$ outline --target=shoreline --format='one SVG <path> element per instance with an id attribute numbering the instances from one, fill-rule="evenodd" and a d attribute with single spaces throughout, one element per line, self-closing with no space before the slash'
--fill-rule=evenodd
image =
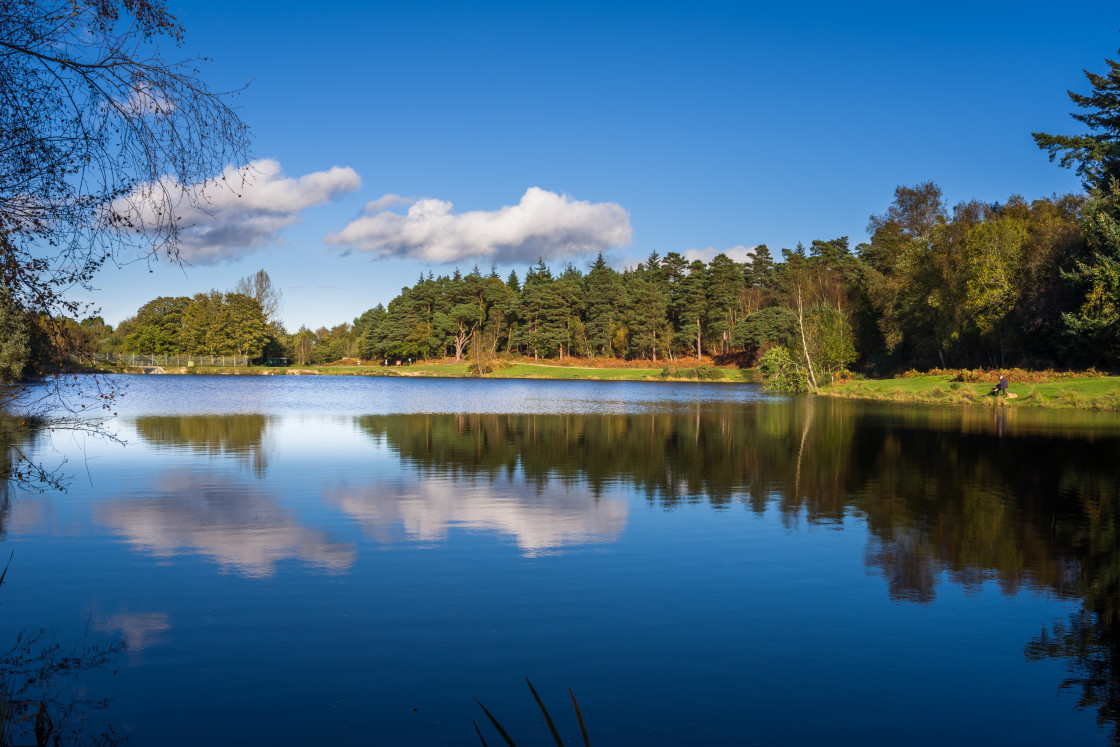
<path id="1" fill-rule="evenodd" d="M 1036 382 L 1012 382 L 1009 391 L 1017 396 L 1009 399 L 993 396 L 991 392 L 995 385 L 995 381 L 966 382 L 954 381 L 953 377 L 944 375 L 925 375 L 873 380 L 852 380 L 825 386 L 816 393 L 820 396 L 870 401 L 920 404 L 977 406 L 991 408 L 1073 409 L 1107 411 L 1120 411 L 1120 376 L 1086 375 L 1063 376 Z"/>
<path id="2" fill-rule="evenodd" d="M 477 374 L 475 364 L 447 362 L 438 362 L 396 367 L 379 365 L 359 366 L 315 365 L 280 367 L 213 367 L 103 366 L 82 369 L 74 373 L 99 374 L 152 375 L 218 375 L 251 376 L 300 375 L 309 376 L 367 376 L 423 378 L 458 378 L 635 381 L 700 381 L 718 383 L 761 383 L 755 369 L 717 368 L 708 364 L 701 367 L 676 366 L 624 367 L 570 366 L 542 363 L 517 362 L 505 364 L 481 375 Z"/>
<path id="3" fill-rule="evenodd" d="M 476 364 L 447 362 L 436 362 L 397 367 L 376 365 L 362 366 L 314 365 L 283 367 L 149 367 L 129 366 L 86 368 L 79 372 L 91 374 L 159 375 L 308 376 L 361 376 L 427 378 L 461 378 L 611 381 L 642 381 L 741 384 L 761 384 L 757 369 L 716 368 L 709 365 L 700 369 L 670 365 L 653 367 L 569 366 L 545 363 L 514 362 L 505 364 L 480 376 L 472 371 Z M 960 382 L 945 374 L 908 376 L 888 379 L 858 379 L 825 385 L 815 392 L 816 396 L 879 402 L 962 406 L 1120 411 L 1120 377 L 1088 374 L 1057 376 L 1035 382 L 1012 382 L 1010 391 L 1018 396 L 1012 399 L 998 398 L 990 394 L 995 382 L 986 381 Z"/>

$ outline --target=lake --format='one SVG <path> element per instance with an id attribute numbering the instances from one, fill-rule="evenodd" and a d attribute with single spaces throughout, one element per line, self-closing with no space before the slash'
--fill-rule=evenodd
<path id="1" fill-rule="evenodd" d="M 1120 416 L 1066 411 L 919 408 L 769 395 L 750 385 L 324 377 L 117 377 L 128 386 L 112 426 L 127 446 L 61 433 L 28 446 L 36 458 L 71 475 L 67 493 L 0 493 L 0 565 L 15 553 L 0 595 L 0 649 L 43 627 L 65 651 L 126 643 L 99 665 L 50 682 L 53 709 L 89 736 L 107 729 L 137 745 L 268 744 L 479 744 L 474 719 L 490 744 L 502 743 L 474 698 L 484 703 L 520 745 L 551 742 L 524 678 L 529 677 L 569 744 L 581 743 L 568 688 L 578 698 L 593 744 L 1113 744 L 1120 696 Z"/>

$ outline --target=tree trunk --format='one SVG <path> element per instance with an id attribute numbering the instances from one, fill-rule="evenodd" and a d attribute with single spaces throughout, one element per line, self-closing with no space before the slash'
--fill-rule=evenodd
<path id="1" fill-rule="evenodd" d="M 803 311 L 800 285 L 797 286 L 798 292 L 797 298 L 798 300 L 798 319 L 801 332 L 804 353 L 810 378 L 810 384 L 814 390 L 818 388 L 816 378 L 814 374 L 806 340 L 803 322 Z"/>

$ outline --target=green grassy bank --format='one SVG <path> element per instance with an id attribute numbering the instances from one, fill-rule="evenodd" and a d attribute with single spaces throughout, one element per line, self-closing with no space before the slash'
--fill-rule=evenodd
<path id="1" fill-rule="evenodd" d="M 952 375 L 938 374 L 875 380 L 854 380 L 822 387 L 817 394 L 821 396 L 896 402 L 1007 407 L 1068 408 L 1102 410 L 1120 410 L 1120 377 L 1087 374 L 1082 376 L 1061 375 L 1050 378 L 1040 374 L 1034 382 L 1011 382 L 1010 391 L 1018 396 L 1014 400 L 990 396 L 995 381 L 954 381 Z M 702 374 L 697 368 L 668 368 L 638 368 L 579 366 L 518 361 L 501 363 L 482 378 L 507 379 L 603 380 L 636 381 L 708 381 L 746 383 L 758 383 L 758 370 L 704 367 Z M 275 367 L 227 367 L 165 368 L 166 374 L 235 375 L 340 375 L 463 378 L 477 376 L 475 363 L 441 361 L 400 367 L 373 365 L 352 366 L 334 365 Z M 142 368 L 115 367 L 99 369 L 106 373 L 145 373 Z"/>
<path id="2" fill-rule="evenodd" d="M 508 379 L 609 380 L 643 381 L 679 381 L 698 380 L 736 382 L 758 381 L 754 370 L 722 369 L 706 366 L 701 374 L 697 368 L 670 367 L 666 376 L 664 367 L 648 368 L 584 367 L 543 363 L 513 362 L 503 364 L 482 376 L 483 378 Z M 435 362 L 396 367 L 373 365 L 352 366 L 336 365 L 315 365 L 280 367 L 186 367 L 168 367 L 161 369 L 164 374 L 231 375 L 341 375 L 462 378 L 477 376 L 477 365 L 464 362 Z M 95 372 L 140 374 L 153 372 L 139 367 L 101 367 Z"/>
<path id="3" fill-rule="evenodd" d="M 1120 377 L 1106 376 L 1080 376 L 1056 378 L 1052 380 L 1026 383 L 1011 382 L 1009 392 L 1018 395 L 1013 399 L 998 398 L 990 394 L 994 386 L 994 381 L 974 382 L 952 381 L 953 377 L 942 375 L 931 375 L 877 380 L 857 380 L 826 386 L 820 390 L 820 395 L 838 397 L 885 401 L 941 404 L 964 404 L 997 407 L 1027 407 L 1120 410 Z"/>

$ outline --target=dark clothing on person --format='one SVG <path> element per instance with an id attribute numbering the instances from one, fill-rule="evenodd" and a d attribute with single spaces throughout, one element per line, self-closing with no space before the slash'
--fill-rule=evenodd
<path id="1" fill-rule="evenodd" d="M 1005 377 L 1001 375 L 997 384 L 995 388 L 994 393 L 998 396 L 1001 392 L 1006 395 L 1008 387 L 1008 381 Z"/>

